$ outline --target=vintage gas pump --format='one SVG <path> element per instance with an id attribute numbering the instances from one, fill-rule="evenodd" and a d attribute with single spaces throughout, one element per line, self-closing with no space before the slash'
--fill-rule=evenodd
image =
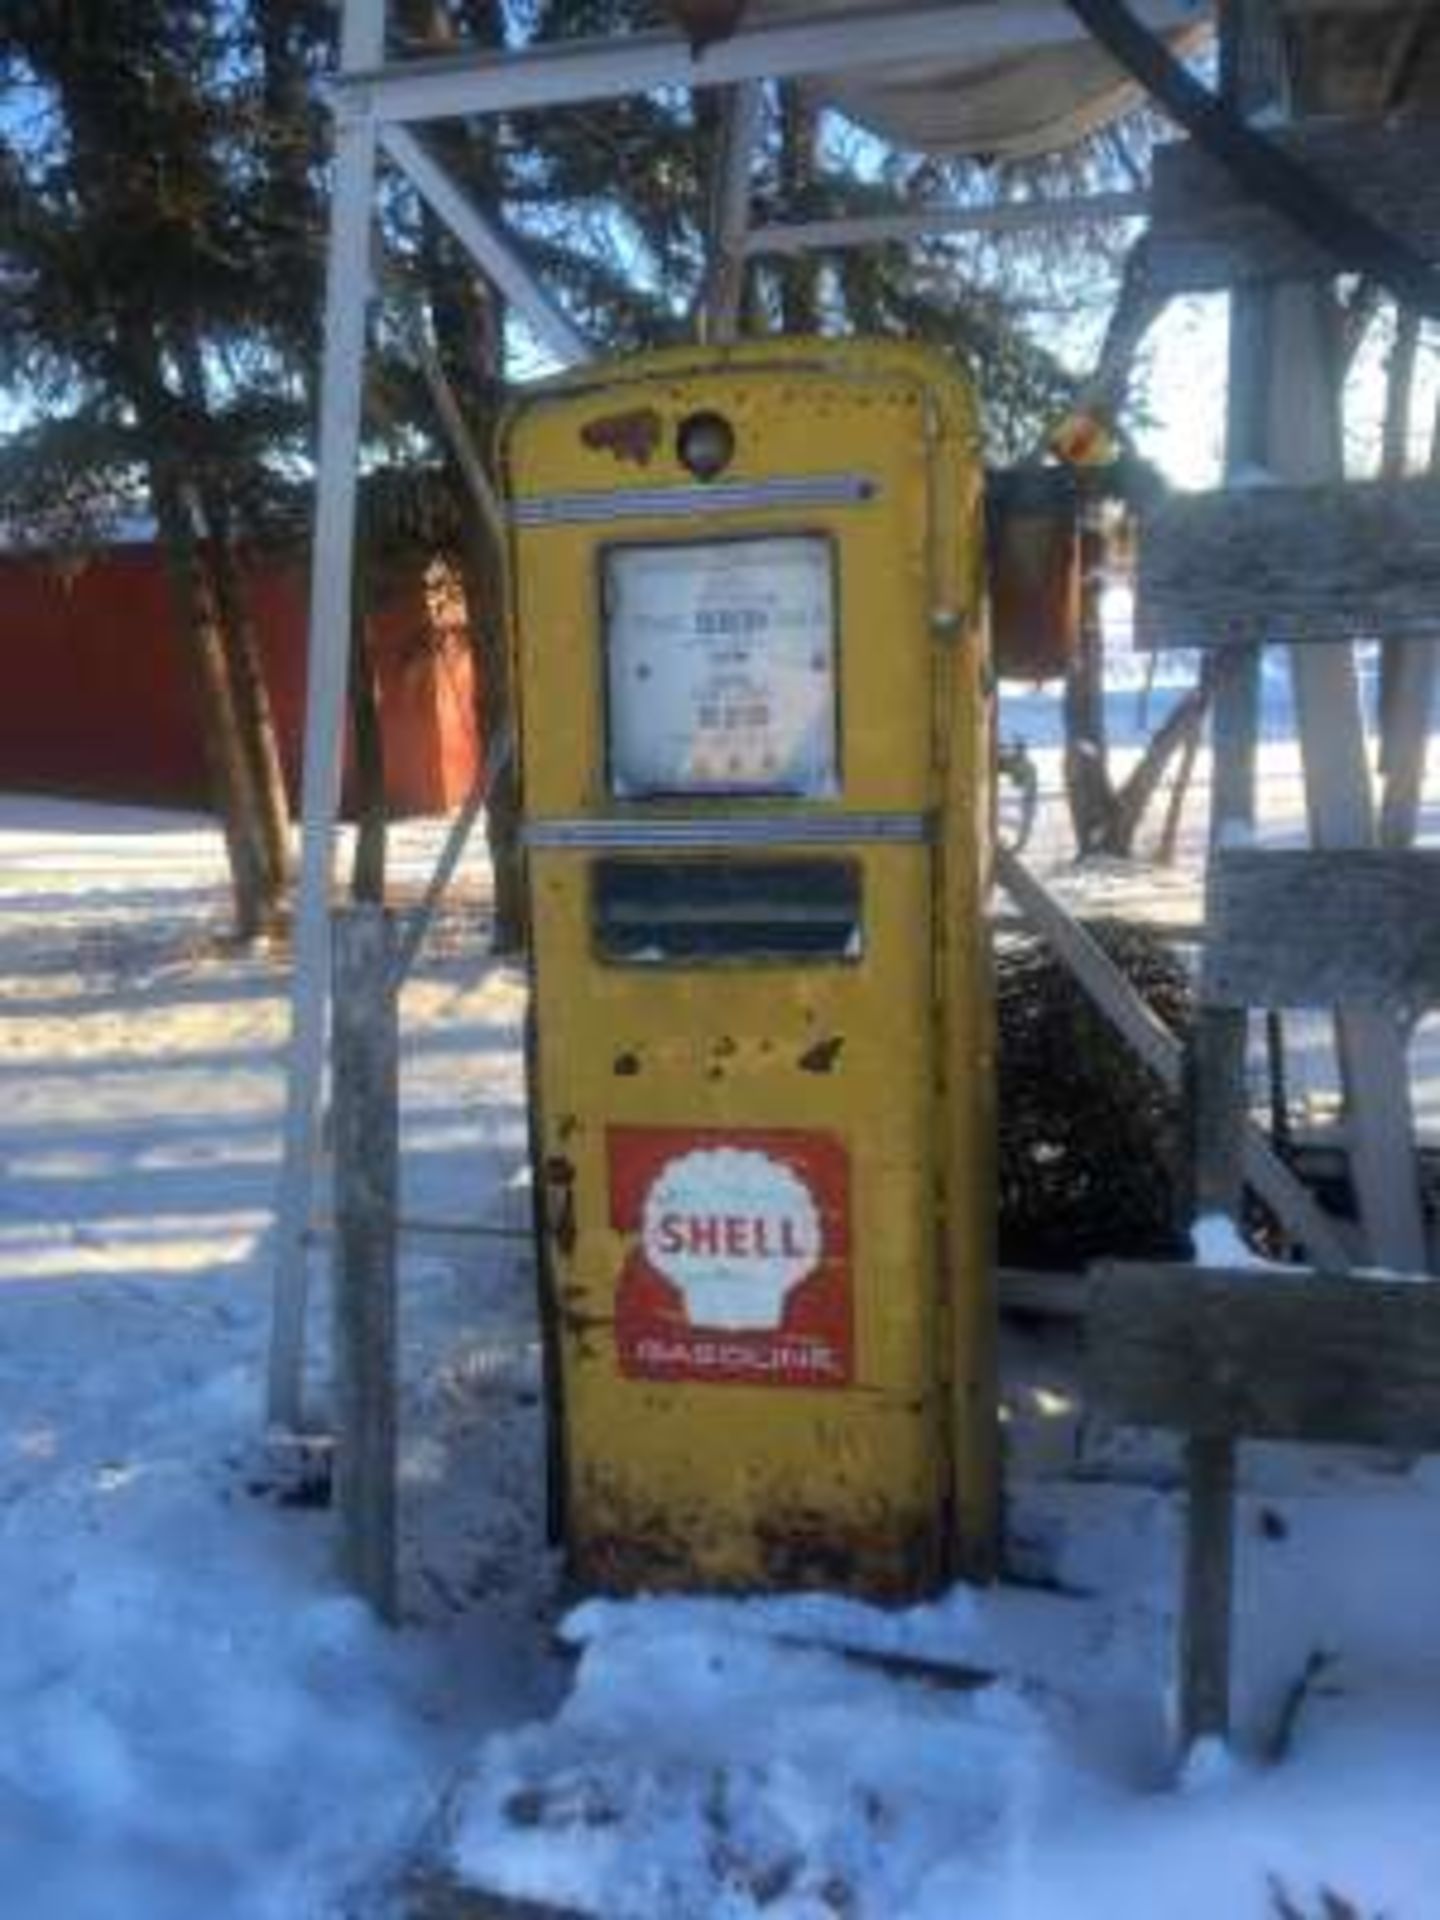
<path id="1" fill-rule="evenodd" d="M 980 461 L 970 398 L 953 371 L 917 348 L 863 343 L 769 343 L 662 353 L 562 378 L 525 399 L 506 426 L 504 456 L 513 522 L 513 614 L 535 977 L 532 1089 L 553 1395 L 562 1422 L 563 1533 L 579 1580 L 602 1589 L 824 1585 L 899 1597 L 990 1566 L 995 1527 L 996 1413 L 992 1351 L 990 1106 L 992 1059 L 983 902 L 989 841 L 987 667 L 980 601 Z"/>

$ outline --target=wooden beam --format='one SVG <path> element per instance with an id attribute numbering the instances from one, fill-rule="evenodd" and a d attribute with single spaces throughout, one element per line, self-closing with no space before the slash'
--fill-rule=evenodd
<path id="1" fill-rule="evenodd" d="M 1216 853 L 1211 879 L 1212 938 L 1204 954 L 1203 997 L 1222 1005 L 1278 1008 L 1377 1007 L 1403 1019 L 1440 1000 L 1440 850 L 1228 850 Z"/>
<path id="2" fill-rule="evenodd" d="M 523 317 L 540 343 L 564 366 L 583 364 L 595 356 L 593 348 L 531 271 L 509 238 L 480 210 L 466 186 L 455 179 L 414 134 L 403 127 L 387 127 L 380 139 L 385 152 L 508 302 Z"/>
<path id="3" fill-rule="evenodd" d="M 1037 933 L 1044 937 L 1110 1023 L 1177 1099 L 1183 1091 L 1184 1065 L 1182 1045 L 1161 1022 L 1109 956 L 1011 850 L 996 847 L 996 878 Z M 1306 1188 L 1279 1159 L 1257 1126 L 1246 1120 L 1241 1146 L 1245 1179 L 1273 1210 L 1287 1231 L 1319 1267 L 1343 1273 L 1351 1263 L 1340 1232 Z"/>
<path id="4" fill-rule="evenodd" d="M 1041 196 L 975 205 L 930 206 L 907 214 L 858 215 L 805 222 L 779 222 L 753 228 L 743 241 L 744 249 L 752 255 L 776 256 L 916 240 L 947 235 L 1029 231 L 1145 217 L 1149 198 L 1139 191 L 1114 191 L 1087 195 Z"/>
<path id="5" fill-rule="evenodd" d="M 301 857 L 294 924 L 283 1155 L 276 1207 L 274 1291 L 267 1374 L 267 1420 L 277 1431 L 303 1432 L 306 1322 L 310 1275 L 305 1235 L 323 1161 L 318 1123 L 326 1073 L 331 959 L 329 905 L 345 745 L 353 608 L 353 583 L 367 333 L 374 291 L 371 270 L 376 143 L 373 125 L 363 122 L 337 123 L 325 299 L 314 529 L 311 544 L 301 827 Z M 382 56 L 384 0 L 351 0 L 345 11 L 341 59 L 348 65 Z"/>
<path id="6" fill-rule="evenodd" d="M 670 29 L 574 38 L 503 52 L 473 51 L 401 62 L 362 73 L 343 73 L 333 82 L 342 112 L 371 114 L 386 122 L 432 120 L 458 115 L 517 112 L 619 98 L 663 89 L 732 85 L 743 81 L 829 75 L 904 64 L 931 68 L 949 58 L 969 63 L 1001 55 L 1085 42 L 1085 29 L 1062 0 L 965 0 L 964 5 L 938 5 L 925 0 L 920 5 L 840 7 L 760 22 L 696 50 L 687 37 Z M 1159 33 L 1194 25 L 1194 0 L 1131 0 L 1136 16 Z"/>
<path id="7" fill-rule="evenodd" d="M 1209 648 L 1266 643 L 1346 642 L 1373 636 L 1415 641 L 1440 635 L 1440 483 L 1427 477 L 1402 481 L 1260 486 L 1169 496 L 1143 508 L 1140 525 L 1136 620 L 1136 645 L 1149 648 Z"/>
<path id="8" fill-rule="evenodd" d="M 1228 1740 L 1230 1730 L 1230 1674 L 1233 1615 L 1235 1444 L 1228 1436 L 1192 1435 L 1186 1441 L 1186 1507 L 1182 1605 L 1180 1619 L 1178 1718 L 1182 1753 L 1202 1739 Z"/>
<path id="9" fill-rule="evenodd" d="M 1417 1173 L 1407 1037 L 1392 1016 L 1361 1006 L 1336 1011 L 1336 1051 L 1351 1129 L 1351 1170 L 1369 1261 L 1400 1271 L 1422 1271 L 1429 1257 Z M 1341 399 L 1334 347 L 1335 308 L 1332 289 L 1321 283 L 1287 282 L 1271 290 L 1267 464 L 1283 477 L 1304 486 L 1340 484 L 1343 474 Z M 1319 848 L 1368 848 L 1376 842 L 1376 819 L 1366 722 L 1353 647 L 1291 647 L 1290 661 L 1311 839 Z M 1413 590 L 1424 577 L 1423 544 L 1413 536 L 1398 540 L 1387 559 L 1397 578 Z M 1359 603 L 1365 604 L 1374 556 L 1352 546 L 1348 559 L 1363 582 Z M 1322 532 L 1314 529 L 1312 572 L 1329 560 Z M 1394 636 L 1400 638 L 1406 627 L 1399 608 Z M 1343 578 L 1336 581 L 1337 600 L 1344 592 Z"/>
<path id="10" fill-rule="evenodd" d="M 396 1479 L 397 1475 L 396 1242 L 399 1149 L 398 1028 L 394 986 L 395 928 L 385 908 L 364 904 L 336 914 L 334 926 L 334 1121 L 338 1236 L 333 1325 L 336 1407 L 336 1506 L 340 1529 L 340 1563 L 344 1579 L 388 1622 L 397 1618 Z"/>
<path id="11" fill-rule="evenodd" d="M 1091 1278 L 1085 1371 L 1086 1404 L 1119 1423 L 1181 1430 L 1207 1436 L 1440 1449 L 1440 1288 L 1420 1280 L 1321 1276 L 1299 1269 L 1209 1269 L 1137 1265 L 1095 1270 Z"/>
<path id="12" fill-rule="evenodd" d="M 1190 1053 L 1186 1116 L 1191 1135 L 1192 1218 L 1215 1212 L 1239 1224 L 1244 1206 L 1244 1140 L 1249 1108 L 1246 1066 L 1249 1035 L 1248 1011 L 1200 1004 Z M 1248 836 L 1255 826 L 1257 809 L 1256 763 L 1261 707 L 1261 654 L 1259 646 L 1231 648 L 1206 664 L 1213 696 L 1211 809 L 1208 827 L 1210 854 L 1232 834 Z M 1258 403 L 1268 375 L 1268 296 L 1262 288 L 1239 289 L 1230 299 L 1225 435 L 1225 472 L 1227 483 L 1264 454 L 1264 410 Z M 1266 23 L 1253 0 L 1230 0 L 1220 14 L 1221 88 L 1231 106 L 1249 113 L 1267 88 Z M 1182 1614 L 1182 1730 L 1186 1743 L 1196 1735 L 1189 1710 L 1192 1692 L 1202 1703 L 1208 1686 L 1191 1680 L 1190 1624 Z M 1210 867 L 1207 863 L 1205 919 L 1208 942 Z M 1192 1503 L 1192 1514 L 1206 1502 L 1203 1490 Z M 1191 1463 L 1204 1478 L 1205 1464 Z"/>
<path id="13" fill-rule="evenodd" d="M 1148 271 L 1154 288 L 1164 295 L 1221 290 L 1249 282 L 1336 276 L 1344 267 L 1279 214 L 1250 198 L 1228 170 L 1186 141 L 1159 147 L 1153 165 Z M 1363 211 L 1426 258 L 1440 257 L 1440 116 L 1415 116 L 1299 126 L 1267 134 Z"/>

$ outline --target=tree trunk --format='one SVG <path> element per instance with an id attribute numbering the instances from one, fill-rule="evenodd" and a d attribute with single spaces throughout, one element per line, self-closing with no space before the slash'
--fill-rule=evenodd
<path id="1" fill-rule="evenodd" d="M 114 353 L 115 378 L 135 414 L 145 461 L 151 503 L 165 557 L 178 624 L 191 670 L 196 712 L 214 807 L 220 818 L 230 867 L 237 939 L 246 942 L 275 929 L 284 891 L 268 860 L 255 767 L 237 704 L 224 612 L 200 540 L 201 515 L 187 451 L 204 416 L 204 392 L 183 400 L 167 386 L 154 340 L 135 325 L 118 331 Z"/>
<path id="2" fill-rule="evenodd" d="M 263 845 L 249 760 L 237 719 L 222 625 L 212 588 L 198 554 L 195 529 L 183 486 L 162 456 L 150 462 L 150 493 L 196 692 L 196 706 L 213 798 L 224 832 L 232 882 L 236 938 L 249 942 L 273 926 L 277 903 L 267 884 Z"/>
<path id="3" fill-rule="evenodd" d="M 385 781 L 383 729 L 367 616 L 358 611 L 352 626 L 352 652 L 349 688 L 356 818 L 356 834 L 351 882 L 352 900 L 383 905 L 385 900 L 388 814 Z"/>
<path id="4" fill-rule="evenodd" d="M 499 955 L 518 952 L 524 945 L 527 910 L 521 840 L 521 809 L 517 759 L 513 739 L 514 713 L 509 651 L 503 618 L 501 578 L 484 536 L 472 524 L 461 546 L 462 581 L 476 678 L 475 725 L 486 753 L 509 752 L 505 764 L 496 770 L 492 763 L 486 770 L 490 784 L 485 820 L 492 879 L 492 950 Z"/>
<path id="5" fill-rule="evenodd" d="M 428 306 L 438 360 L 463 406 L 476 453 L 493 479 L 491 453 L 504 377 L 504 303 L 492 288 L 479 279 L 435 218 L 424 210 L 421 248 Z M 476 689 L 476 730 L 483 751 L 506 751 L 512 741 L 514 721 L 509 649 L 503 612 L 503 557 L 481 525 L 453 461 L 455 484 L 464 499 L 459 560 Z M 517 757 L 512 751 L 497 773 L 492 766 L 485 825 L 493 888 L 492 948 L 497 953 L 516 953 L 525 943 L 526 907 Z M 467 180 L 482 201 L 496 190 L 494 156 L 487 140 L 458 131 L 450 135 L 446 156 L 456 175 Z M 445 44 L 446 30 L 430 0 L 412 0 L 402 15 L 409 30 L 437 46 Z M 497 19 L 491 14 L 482 44 L 496 44 Z"/>
<path id="6" fill-rule="evenodd" d="M 232 509 L 214 470 L 201 461 L 186 489 L 199 506 L 198 518 L 206 537 L 195 558 L 208 574 L 211 600 L 218 616 L 228 670 L 232 705 L 250 772 L 263 868 L 263 883 L 273 911 L 278 914 L 291 878 L 290 811 L 272 708 L 257 639 L 238 572 Z M 196 423 L 209 417 L 209 396 L 199 347 L 193 340 L 185 342 L 180 355 L 186 400 Z"/>
<path id="7" fill-rule="evenodd" d="M 1082 857 L 1100 849 L 1110 828 L 1116 800 L 1108 769 L 1108 747 L 1104 705 L 1104 666 L 1101 615 L 1102 584 L 1101 567 L 1102 549 L 1099 531 L 1087 523 L 1081 531 L 1081 609 L 1077 645 L 1064 685 L 1065 752 L 1064 767 L 1067 794 L 1078 852 Z"/>
<path id="8" fill-rule="evenodd" d="M 272 705 L 255 629 L 245 595 L 226 509 L 212 505 L 207 488 L 204 506 L 210 537 L 204 557 L 214 584 L 215 599 L 221 618 L 234 707 L 255 790 L 260 837 L 266 870 L 266 881 L 278 904 L 283 902 L 292 878 L 291 812 Z"/>
<path id="9" fill-rule="evenodd" d="M 1097 850 L 1122 858 L 1131 858 L 1140 825 L 1174 755 L 1198 739 L 1210 698 L 1208 688 L 1201 684 L 1184 693 L 1148 741 L 1142 757 L 1118 790 L 1112 791 L 1109 818 Z"/>
<path id="10" fill-rule="evenodd" d="M 1176 856 L 1185 802 L 1191 783 L 1203 733 L 1202 727 L 1198 722 L 1184 741 L 1155 856 L 1158 862 L 1165 865 L 1172 864 Z M 1214 692 L 1213 672 L 1207 670 L 1203 681 L 1206 709 L 1212 704 Z"/>
<path id="11" fill-rule="evenodd" d="M 778 167 L 781 209 L 786 219 L 800 219 L 805 214 L 813 176 L 818 128 L 817 117 L 795 82 L 785 82 L 779 88 L 779 148 Z M 779 261 L 774 270 L 777 278 L 782 331 L 788 334 L 814 334 L 820 330 L 819 263 L 814 255 L 799 253 Z"/>

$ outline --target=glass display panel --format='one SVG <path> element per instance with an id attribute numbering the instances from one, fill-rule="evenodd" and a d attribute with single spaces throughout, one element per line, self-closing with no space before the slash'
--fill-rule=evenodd
<path id="1" fill-rule="evenodd" d="M 616 797 L 747 794 L 823 799 L 839 792 L 836 592 L 831 541 L 824 535 L 785 536 L 613 548 L 603 556 L 609 783 Z"/>

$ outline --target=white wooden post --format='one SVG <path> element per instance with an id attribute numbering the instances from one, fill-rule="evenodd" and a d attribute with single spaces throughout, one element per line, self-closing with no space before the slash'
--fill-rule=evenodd
<path id="1" fill-rule="evenodd" d="M 390 126 L 381 137 L 385 151 L 503 295 L 526 320 L 540 341 L 564 364 L 584 363 L 594 356 L 590 344 L 537 281 L 512 246 L 476 206 L 468 193 L 407 128 Z"/>
<path id="2" fill-rule="evenodd" d="M 687 37 L 672 29 L 579 37 L 486 56 L 470 50 L 428 59 L 395 62 L 387 70 L 356 74 L 350 88 L 364 92 L 385 124 L 416 124 L 470 114 L 517 113 L 699 85 L 726 86 L 750 80 L 839 74 L 883 67 L 933 68 L 957 57 L 967 62 L 1076 44 L 1089 36 L 1065 0 L 967 0 L 958 5 L 918 4 L 805 9 L 747 26 L 696 53 Z M 1158 33 L 1194 27 L 1197 0 L 1129 0 L 1135 17 Z"/>
<path id="3" fill-rule="evenodd" d="M 362 104 L 346 102 L 337 116 L 320 409 L 316 515 L 311 557 L 310 622 L 302 811 L 302 849 L 294 943 L 286 1116 L 276 1230 L 273 1312 L 268 1375 L 268 1416 L 272 1427 L 291 1432 L 302 1430 L 308 1243 L 326 1062 L 329 979 L 329 895 L 343 762 L 352 611 L 352 579 L 367 317 L 371 292 L 370 253 L 376 143 L 374 126 Z M 374 66 L 384 54 L 385 0 L 346 0 L 342 36 L 342 71 Z"/>
<path id="4" fill-rule="evenodd" d="M 907 242 L 945 234 L 1007 233 L 1062 228 L 1071 225 L 1144 218 L 1151 207 L 1148 192 L 1124 190 L 1085 195 L 1071 194 L 1000 201 L 987 205 L 928 205 L 913 213 L 843 216 L 825 220 L 773 222 L 751 228 L 741 238 L 747 255 L 780 256 L 896 242 Z"/>

